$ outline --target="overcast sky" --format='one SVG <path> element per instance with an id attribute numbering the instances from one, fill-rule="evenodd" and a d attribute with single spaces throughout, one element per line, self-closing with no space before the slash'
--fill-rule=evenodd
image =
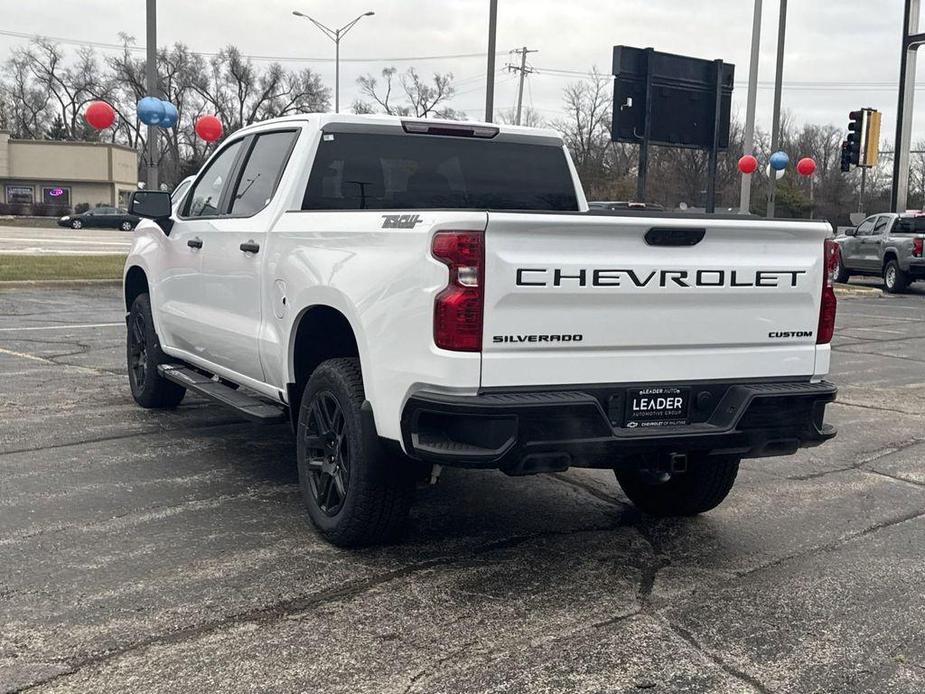
<path id="1" fill-rule="evenodd" d="M 348 106 L 356 95 L 356 76 L 392 65 L 402 69 L 413 65 L 422 73 L 451 71 L 456 76 L 457 94 L 453 106 L 478 119 L 484 112 L 488 0 L 258 0 L 159 0 L 159 44 L 183 42 L 200 51 L 213 52 L 232 42 L 246 54 L 307 58 L 333 57 L 333 44 L 309 23 L 290 15 L 296 8 L 331 26 L 340 26 L 367 9 L 377 14 L 362 20 L 342 42 L 341 103 Z M 524 100 L 550 119 L 560 112 L 562 87 L 580 77 L 546 70 L 586 72 L 594 65 L 609 75 L 613 45 L 624 44 L 707 58 L 721 58 L 736 65 L 735 111 L 744 116 L 753 2 L 749 0 L 557 0 L 499 0 L 498 50 L 526 46 L 540 51 L 529 58 L 538 72 L 529 78 Z M 893 139 L 903 0 L 814 0 L 790 3 L 782 105 L 797 120 L 846 126 L 848 111 L 867 105 L 884 111 L 883 136 Z M 144 44 L 144 0 L 30 0 L 16 12 L 5 12 L 1 30 L 117 43 L 120 30 L 135 36 Z M 770 122 L 778 7 L 774 0 L 765 0 L 759 80 L 758 122 L 766 128 Z M 515 75 L 503 71 L 497 75 L 496 108 L 511 108 L 516 97 Z M 314 68 L 333 89 L 334 69 L 332 62 L 306 62 Z M 480 53 L 477 57 L 436 60 L 390 61 L 381 59 Z M 0 35 L 0 55 L 25 41 Z M 916 136 L 925 137 L 925 116 L 915 119 Z M 498 56 L 499 69 L 508 61 L 507 56 Z"/>

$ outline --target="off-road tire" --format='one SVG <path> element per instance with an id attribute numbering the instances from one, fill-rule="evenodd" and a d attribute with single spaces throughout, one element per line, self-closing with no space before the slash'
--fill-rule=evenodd
<path id="1" fill-rule="evenodd" d="M 887 292 L 892 294 L 901 293 L 907 289 L 910 282 L 908 275 L 900 269 L 898 262 L 893 258 L 886 263 L 883 272 L 884 285 Z"/>
<path id="2" fill-rule="evenodd" d="M 297 445 L 298 474 L 304 502 L 310 518 L 320 534 L 331 543 L 343 547 L 358 547 L 393 542 L 401 536 L 412 502 L 415 484 L 414 469 L 408 462 L 385 451 L 377 436 L 370 411 L 364 411 L 365 396 L 359 360 L 354 358 L 338 358 L 325 361 L 315 369 L 304 389 L 298 418 Z M 322 406 L 326 408 L 324 417 L 319 410 Z M 337 485 L 337 474 L 342 478 Z"/>
<path id="3" fill-rule="evenodd" d="M 667 482 L 656 482 L 636 468 L 616 468 L 615 473 L 618 481 L 625 494 L 638 509 L 647 514 L 660 517 L 691 516 L 711 510 L 720 504 L 730 492 L 737 475 L 740 459 L 734 456 L 710 456 L 693 454 L 688 456 L 688 466 L 686 472 L 674 474 Z"/>
<path id="4" fill-rule="evenodd" d="M 156 368 L 161 364 L 171 363 L 170 358 L 162 352 L 155 329 L 151 312 L 149 294 L 143 293 L 135 299 L 130 310 L 127 326 L 126 351 L 127 357 L 127 368 L 132 396 L 139 406 L 149 409 L 170 409 L 178 406 L 186 394 L 186 389 L 162 377 Z"/>

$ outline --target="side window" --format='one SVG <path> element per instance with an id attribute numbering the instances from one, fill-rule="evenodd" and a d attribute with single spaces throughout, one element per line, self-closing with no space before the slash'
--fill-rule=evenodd
<path id="1" fill-rule="evenodd" d="M 292 131 L 267 133 L 258 136 L 253 146 L 236 187 L 230 213 L 237 216 L 250 216 L 257 213 L 269 204 L 288 158 L 293 144 L 298 133 Z"/>
<path id="2" fill-rule="evenodd" d="M 177 204 L 182 198 L 191 185 L 192 181 L 188 180 L 182 182 L 171 194 L 171 199 L 173 204 Z"/>
<path id="3" fill-rule="evenodd" d="M 876 236 L 883 233 L 888 223 L 890 218 L 885 215 L 879 216 L 879 218 L 874 227 L 873 232 Z"/>
<path id="4" fill-rule="evenodd" d="M 856 236 L 865 236 L 870 235 L 873 229 L 876 217 L 872 217 L 867 219 L 858 226 Z"/>
<path id="5" fill-rule="evenodd" d="M 185 216 L 192 217 L 215 216 L 220 213 L 219 206 L 223 190 L 226 186 L 239 151 L 243 141 L 239 140 L 226 147 L 212 163 L 196 183 L 187 200 Z"/>

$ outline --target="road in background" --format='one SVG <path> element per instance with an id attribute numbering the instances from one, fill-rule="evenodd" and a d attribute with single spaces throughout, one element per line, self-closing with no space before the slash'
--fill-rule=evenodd
<path id="1" fill-rule="evenodd" d="M 24 227 L 0 226 L 0 255 L 126 255 L 130 249 L 133 237 L 132 232 L 102 229 L 88 229 L 74 230 L 62 227 L 56 229 Z"/>
<path id="2" fill-rule="evenodd" d="M 925 305 L 920 297 L 842 299 L 831 375 L 842 391 L 827 416 L 841 431 L 828 445 L 787 457 L 746 461 L 731 495 L 719 509 L 697 518 L 661 521 L 641 516 L 621 495 L 611 473 L 591 470 L 511 479 L 500 473 L 446 470 L 438 486 L 420 491 L 406 541 L 398 546 L 355 551 L 335 549 L 319 539 L 307 522 L 298 491 L 292 436 L 286 426 L 254 426 L 218 406 L 190 396 L 176 412 L 143 411 L 132 404 L 124 371 L 124 310 L 116 287 L 76 290 L 7 290 L 0 297 L 0 691 L 77 692 L 173 691 L 468 692 L 770 692 L 925 692 Z"/>

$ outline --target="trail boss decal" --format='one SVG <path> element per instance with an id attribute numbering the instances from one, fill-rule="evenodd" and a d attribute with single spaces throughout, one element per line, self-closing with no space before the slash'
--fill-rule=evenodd
<path id="1" fill-rule="evenodd" d="M 730 270 L 662 270 L 640 271 L 623 268 L 584 268 L 569 270 L 558 268 L 535 268 L 517 268 L 516 273 L 516 285 L 527 287 L 617 287 L 625 286 L 646 287 L 748 287 L 766 288 L 797 286 L 799 277 L 808 273 L 802 270 L 777 270 L 773 269 L 752 271 Z"/>
<path id="2" fill-rule="evenodd" d="M 423 222 L 419 214 L 410 215 L 407 214 L 403 215 L 383 215 L 383 223 L 381 228 L 386 229 L 414 229 L 419 224 Z"/>

